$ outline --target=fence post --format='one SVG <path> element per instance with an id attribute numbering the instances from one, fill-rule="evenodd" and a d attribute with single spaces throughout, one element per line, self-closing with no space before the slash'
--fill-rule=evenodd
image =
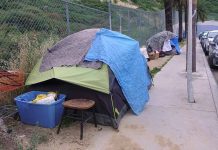
<path id="1" fill-rule="evenodd" d="M 142 15 L 140 11 L 139 12 L 139 36 L 140 40 L 139 38 L 140 46 L 142 41 L 142 35 L 143 37 L 142 33 L 143 34 L 141 30 L 142 29 L 141 26 L 141 19 Z"/>
<path id="2" fill-rule="evenodd" d="M 120 25 L 120 33 L 122 33 L 122 19 L 121 15 L 119 15 Z"/>
<path id="3" fill-rule="evenodd" d="M 130 37 L 130 13 L 128 8 L 128 34 Z"/>
<path id="4" fill-rule="evenodd" d="M 163 23 L 162 18 L 162 12 L 160 12 L 159 17 L 159 23 L 158 27 L 159 25 L 158 30 L 159 32 L 162 31 L 163 27 L 162 28 L 163 24 L 162 21 Z"/>
<path id="5" fill-rule="evenodd" d="M 159 32 L 157 30 L 157 15 L 156 13 L 154 19 L 155 29 L 155 33 Z"/>
<path id="6" fill-rule="evenodd" d="M 68 36 L 71 32 L 70 27 L 70 22 L 69 9 L 68 3 L 69 2 L 65 1 L 65 10 L 66 16 L 67 26 L 67 30 Z"/>
<path id="7" fill-rule="evenodd" d="M 112 29 L 112 24 L 111 20 L 112 16 L 111 11 L 111 0 L 109 0 L 108 4 L 109 18 L 109 25 L 111 31 Z"/>
<path id="8" fill-rule="evenodd" d="M 147 14 L 147 24 L 150 25 L 150 12 L 145 13 Z"/>

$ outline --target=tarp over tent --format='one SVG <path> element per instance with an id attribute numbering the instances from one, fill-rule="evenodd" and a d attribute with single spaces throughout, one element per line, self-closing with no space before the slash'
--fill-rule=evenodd
<path id="1" fill-rule="evenodd" d="M 147 63 L 143 55 L 141 54 L 139 44 L 137 41 L 129 37 L 118 32 L 114 32 L 106 29 L 101 29 L 96 35 L 91 47 L 86 55 L 85 60 L 92 61 L 101 61 L 109 65 L 119 83 L 126 98 L 133 112 L 138 115 L 143 111 L 145 105 L 149 98 L 148 93 L 148 88 L 151 83 L 150 80 L 151 80 L 148 71 Z"/>
<path id="2" fill-rule="evenodd" d="M 148 100 L 148 88 L 152 82 L 147 68 L 147 63 L 143 56 L 141 55 L 138 42 L 122 34 L 105 29 L 101 29 L 96 32 L 96 34 L 92 34 L 98 29 L 87 29 L 71 35 L 57 43 L 53 48 L 49 49 L 45 55 L 37 64 L 34 68 L 26 81 L 26 85 L 31 85 L 34 90 L 40 89 L 53 90 L 58 89 L 63 93 L 67 94 L 68 98 L 90 98 L 96 101 L 97 108 L 97 113 L 109 116 L 109 117 L 116 125 L 125 111 L 128 104 L 135 114 L 139 114 L 143 110 L 145 105 Z M 80 61 L 75 62 L 74 60 L 61 62 L 60 60 L 66 58 L 71 59 L 70 55 L 75 55 L 80 54 Z M 97 69 L 92 67 L 81 65 L 80 64 L 85 62 L 87 64 L 100 62 L 105 62 Z M 90 40 L 84 40 L 84 33 L 92 35 L 86 37 Z M 72 93 L 75 91 L 82 91 L 86 91 L 82 94 Z M 85 44 L 86 46 L 82 46 L 83 48 L 78 48 L 80 44 Z M 62 83 L 66 89 L 60 89 Z M 60 84 L 54 88 L 54 83 Z M 85 43 L 75 42 L 81 40 Z M 53 60 L 55 58 L 59 59 L 59 61 Z M 65 92 L 70 90 L 72 88 L 72 92 Z M 60 50 L 64 48 L 64 52 Z M 59 55 L 63 58 L 58 58 Z M 41 71 L 39 67 L 43 68 Z M 60 51 L 61 55 L 57 52 Z M 76 56 L 72 56 L 73 59 Z M 64 84 L 68 82 L 68 85 Z M 43 87 L 39 86 L 43 84 Z M 58 63 L 53 63 L 54 61 Z M 76 37 L 76 41 L 74 35 Z"/>
<path id="3" fill-rule="evenodd" d="M 103 63 L 99 62 L 92 62 L 86 63 L 88 62 L 84 61 L 84 57 L 88 51 L 96 34 L 96 33 L 100 31 L 100 29 L 90 29 L 88 30 L 83 30 L 79 32 L 70 35 L 65 38 L 57 43 L 51 48 L 47 51 L 46 55 L 43 57 L 42 62 L 40 66 L 40 72 L 45 71 L 50 69 L 54 67 L 71 66 L 81 66 L 90 68 L 99 69 Z"/>
<path id="4" fill-rule="evenodd" d="M 179 47 L 178 37 L 175 37 L 170 40 L 171 45 L 175 47 L 177 54 L 180 54 L 181 52 L 180 45 Z"/>
<path id="5" fill-rule="evenodd" d="M 175 46 L 176 51 L 179 55 L 181 52 L 181 51 L 179 47 L 178 39 L 177 35 L 169 31 L 163 31 L 161 32 L 160 32 L 154 35 L 147 40 L 145 44 L 148 50 L 151 48 L 153 50 L 162 51 L 162 48 L 164 44 L 164 42 L 170 40 L 171 45 Z"/>

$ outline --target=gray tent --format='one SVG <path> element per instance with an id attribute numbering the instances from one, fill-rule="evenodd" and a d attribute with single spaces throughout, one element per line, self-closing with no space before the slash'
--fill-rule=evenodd
<path id="1" fill-rule="evenodd" d="M 146 46 L 148 51 L 151 50 L 163 51 L 162 50 L 162 49 L 164 42 L 173 38 L 177 36 L 177 35 L 169 31 L 164 31 L 159 33 L 158 33 L 149 38 L 146 42 Z"/>
<path id="2" fill-rule="evenodd" d="M 100 69 L 103 63 L 99 62 L 88 62 L 84 61 L 84 58 L 88 50 L 91 46 L 92 41 L 93 41 L 96 34 L 101 29 L 86 29 L 88 30 L 83 30 L 79 32 L 70 35 L 56 43 L 53 47 L 49 49 L 43 58 L 42 63 L 40 67 L 40 72 L 43 72 L 51 69 L 54 67 L 73 66 L 88 67 L 86 68 Z"/>

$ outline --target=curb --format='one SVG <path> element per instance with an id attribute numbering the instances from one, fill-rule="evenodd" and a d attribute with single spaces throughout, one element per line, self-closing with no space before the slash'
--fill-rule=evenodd
<path id="1" fill-rule="evenodd" d="M 208 63 L 206 56 L 205 57 L 204 53 L 201 53 L 202 57 L 203 58 L 206 71 L 206 72 L 208 79 L 210 87 L 210 89 L 212 94 L 213 100 L 215 107 L 217 116 L 218 118 L 218 88 L 217 83 L 214 76 L 213 75 Z"/>

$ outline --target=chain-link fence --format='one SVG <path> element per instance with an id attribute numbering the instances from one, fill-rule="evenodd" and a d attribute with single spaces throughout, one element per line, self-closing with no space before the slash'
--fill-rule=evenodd
<path id="1" fill-rule="evenodd" d="M 99 28 L 103 27 L 108 28 L 109 26 L 108 15 L 107 11 L 100 10 L 78 4 L 65 1 L 61 0 L 44 1 L 45 0 L 1 0 L 0 3 L 0 69 L 10 70 L 19 69 L 29 73 L 36 62 L 42 55 L 47 48 L 51 47 L 54 43 L 67 35 L 84 29 L 91 28 Z"/>
<path id="2" fill-rule="evenodd" d="M 48 1 L 39 1 L 41 2 L 30 0 L 1 0 L 0 3 L 0 63 L 1 69 L 5 69 L 9 70 L 20 69 L 29 72 L 43 52 L 49 47 L 62 37 L 66 35 L 65 7 L 64 7 L 63 3 L 52 3 Z"/>
<path id="3" fill-rule="evenodd" d="M 68 34 L 72 33 L 86 29 L 91 28 L 108 28 L 109 26 L 109 13 L 106 11 L 101 10 L 83 5 L 71 2 L 66 1 L 62 1 L 65 5 L 65 9 L 67 25 L 68 29 L 67 27 Z"/>
<path id="4" fill-rule="evenodd" d="M 174 33 L 177 34 L 178 34 L 179 28 L 179 22 L 178 11 L 174 10 L 173 9 L 172 15 L 173 29 Z"/>
<path id="5" fill-rule="evenodd" d="M 127 8 L 111 4 L 109 4 L 109 13 L 111 13 L 111 29 L 117 31 L 121 32 L 139 41 L 140 45 L 144 45 L 146 40 L 151 36 L 165 29 L 165 15 L 164 11 L 151 12 L 145 11 L 139 9 L 135 9 Z"/>
<path id="6" fill-rule="evenodd" d="M 18 69 L 23 70 L 26 72 L 30 72 L 35 63 L 42 55 L 46 49 L 52 46 L 57 41 L 69 34 L 88 28 L 111 28 L 113 30 L 121 32 L 130 36 L 139 41 L 142 46 L 150 36 L 165 29 L 164 11 L 154 12 L 150 12 L 122 7 L 111 4 L 104 6 L 104 9 L 98 9 L 67 1 L 68 0 L 54 0 L 50 1 L 36 0 L 1 0 L 0 3 L 0 65 L 1 69 L 11 70 Z"/>
<path id="7" fill-rule="evenodd" d="M 174 33 L 178 35 L 179 33 L 179 12 L 177 10 L 173 10 L 172 16 L 173 22 L 173 29 Z M 184 29 L 185 25 L 185 15 L 184 11 L 182 17 L 183 32 L 185 31 L 185 27 Z"/>

